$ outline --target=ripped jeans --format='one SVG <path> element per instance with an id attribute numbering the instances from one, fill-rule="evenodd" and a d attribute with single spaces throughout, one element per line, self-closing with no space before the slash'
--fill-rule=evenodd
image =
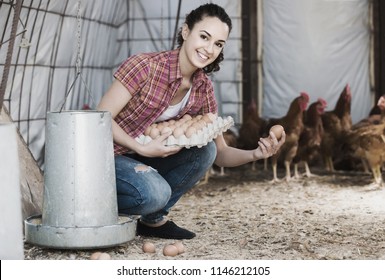
<path id="1" fill-rule="evenodd" d="M 141 156 L 137 154 L 131 154 L 115 156 L 115 164 L 118 206 L 119 213 L 131 215 L 141 215 L 141 221 L 152 224 L 162 221 L 164 216 L 168 214 L 172 206 L 203 177 L 214 161 L 216 156 L 216 147 L 214 142 L 209 142 L 207 145 L 200 148 L 196 147 L 184 148 L 176 154 L 163 158 L 150 158 Z"/>

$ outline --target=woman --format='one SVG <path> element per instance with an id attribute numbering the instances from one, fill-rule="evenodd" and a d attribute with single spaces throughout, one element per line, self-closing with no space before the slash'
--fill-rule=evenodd
<path id="1" fill-rule="evenodd" d="M 192 11 L 188 15 L 178 35 L 178 49 L 154 53 L 139 54 L 128 58 L 114 74 L 115 80 L 100 102 L 98 109 L 111 112 L 113 120 L 112 125 L 114 144 L 117 191 L 119 212 L 131 215 L 141 215 L 137 228 L 137 235 L 173 239 L 192 239 L 195 233 L 177 226 L 175 223 L 165 218 L 172 206 L 201 179 L 214 162 L 219 166 L 230 167 L 269 157 L 275 153 L 285 141 L 285 133 L 279 143 L 272 133 L 272 142 L 261 138 L 257 149 L 248 151 L 227 146 L 222 135 L 203 147 L 186 148 L 166 146 L 162 143 L 172 132 L 165 133 L 145 145 L 140 144 L 134 139 L 143 133 L 145 129 L 153 123 L 173 119 L 181 119 L 186 113 L 192 116 L 210 113 L 218 114 L 212 83 L 206 75 L 219 70 L 219 64 L 223 59 L 223 50 L 232 27 L 231 19 L 221 7 L 215 4 L 205 4 Z"/>

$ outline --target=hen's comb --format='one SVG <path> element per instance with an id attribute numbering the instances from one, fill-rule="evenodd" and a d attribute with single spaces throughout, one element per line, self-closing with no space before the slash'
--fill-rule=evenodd
<path id="1" fill-rule="evenodd" d="M 305 92 L 301 92 L 300 95 L 302 97 L 307 101 L 305 102 L 309 102 L 310 99 L 308 94 Z"/>
<path id="2" fill-rule="evenodd" d="M 322 104 L 323 107 L 326 107 L 327 106 L 327 102 L 322 98 L 318 98 L 318 100 L 317 101 Z"/>
<path id="3" fill-rule="evenodd" d="M 351 88 L 349 84 L 350 83 L 348 83 L 345 88 L 346 89 L 346 93 L 347 95 L 351 95 Z"/>

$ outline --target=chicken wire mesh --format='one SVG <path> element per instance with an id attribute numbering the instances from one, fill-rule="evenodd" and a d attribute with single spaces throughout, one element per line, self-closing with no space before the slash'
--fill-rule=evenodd
<path id="1" fill-rule="evenodd" d="M 0 55 L 1 77 L 6 67 L 9 72 L 4 95 L 4 105 L 17 126 L 26 143 L 40 167 L 44 170 L 44 151 L 46 114 L 50 111 L 58 111 L 64 103 L 64 110 L 78 110 L 88 106 L 94 108 L 113 80 L 113 72 L 126 57 L 135 53 L 165 50 L 173 47 L 175 30 L 183 23 L 184 17 L 189 11 L 206 2 L 200 0 L 188 1 L 166 0 L 157 1 L 143 0 L 117 0 L 113 1 L 69 0 L 65 1 L 53 0 L 43 0 L 37 1 L 23 0 L 15 39 L 11 38 L 11 29 L 16 1 L 0 1 L 0 30 L 1 42 Z M 232 18 L 234 30 L 230 36 L 221 71 L 212 77 L 219 103 L 220 114 L 230 115 L 238 122 L 240 106 L 241 61 L 239 33 L 240 23 L 240 9 L 237 1 L 219 0 L 216 3 L 224 7 Z M 12 53 L 11 65 L 5 65 L 8 44 L 13 39 L 15 43 Z M 76 79 L 79 69 L 83 80 Z"/>

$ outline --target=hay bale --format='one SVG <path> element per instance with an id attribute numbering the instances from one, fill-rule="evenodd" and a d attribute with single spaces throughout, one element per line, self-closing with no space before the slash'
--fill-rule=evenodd
<path id="1" fill-rule="evenodd" d="M 37 214 L 41 214 L 42 210 L 43 199 L 44 179 L 43 174 L 40 169 L 36 161 L 33 157 L 24 140 L 18 131 L 18 151 L 20 174 L 20 183 L 22 203 L 22 216 L 23 220 L 29 216 Z M 0 112 L 0 122 L 13 122 L 4 106 Z"/>

